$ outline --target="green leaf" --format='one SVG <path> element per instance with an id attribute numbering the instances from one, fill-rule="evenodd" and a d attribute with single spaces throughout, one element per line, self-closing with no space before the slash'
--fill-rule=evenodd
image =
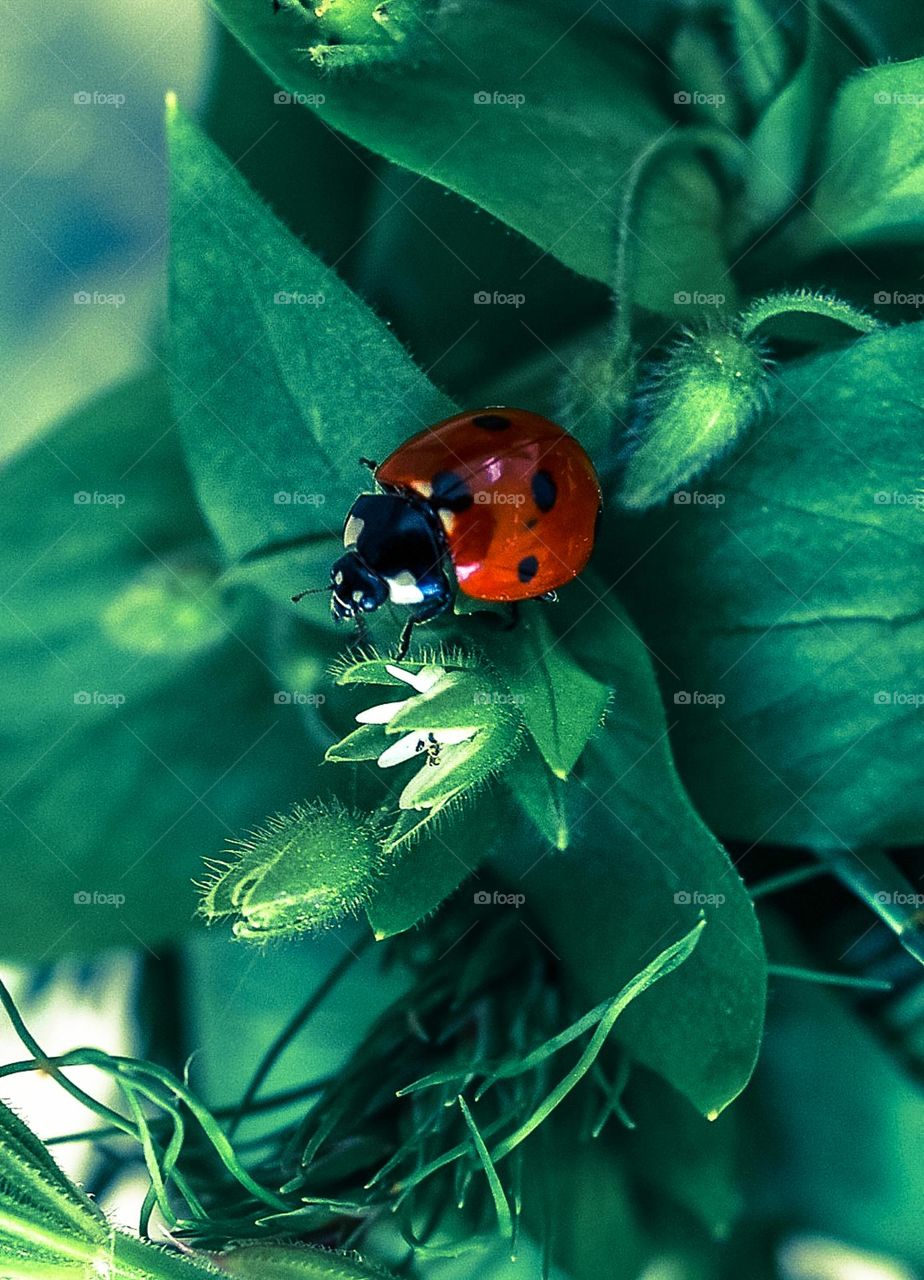
<path id="1" fill-rule="evenodd" d="M 655 156 L 649 161 L 641 181 L 637 212 L 630 210 L 627 249 L 631 265 L 627 283 L 630 296 L 642 307 L 691 322 L 699 315 L 714 316 L 735 305 L 736 289 L 723 243 L 728 218 L 721 191 L 700 153 L 686 143 L 684 134 L 670 134 L 668 154 Z M 718 142 L 724 144 L 728 137 L 716 131 Z"/>
<path id="2" fill-rule="evenodd" d="M 736 67 L 752 106 L 762 108 L 781 89 L 785 79 L 788 62 L 788 53 L 779 18 L 771 13 L 761 0 L 732 0 L 731 9 L 733 35 L 738 59 Z"/>
<path id="3" fill-rule="evenodd" d="M 572 590 L 584 592 L 583 602 L 572 605 L 571 616 L 586 614 L 583 627 L 575 629 L 575 659 L 598 678 L 604 672 L 615 693 L 605 728 L 592 740 L 567 788 L 571 841 L 565 855 L 523 846 L 506 848 L 496 860 L 524 895 L 537 932 L 555 953 L 582 1000 L 597 1003 L 625 984 L 670 937 L 688 930 L 702 910 L 708 925 L 695 952 L 677 973 L 646 994 L 621 1016 L 614 1032 L 636 1059 L 659 1073 L 706 1115 L 718 1114 L 745 1086 L 753 1068 L 761 1038 L 766 979 L 762 941 L 751 902 L 725 851 L 700 821 L 677 777 L 668 745 L 667 728 L 648 653 L 611 594 L 600 601 L 593 582 L 579 581 Z"/>
<path id="4" fill-rule="evenodd" d="M 509 634 L 493 632 L 482 639 L 482 646 L 508 685 L 527 727 L 549 768 L 561 779 L 568 776 L 592 735 L 600 726 L 610 695 L 609 686 L 588 673 L 573 657 L 572 645 L 580 628 L 569 614 L 567 627 L 555 632 L 544 612 L 549 606 L 538 604 L 525 606 L 513 639 Z M 579 616 L 587 610 L 586 595 L 572 586 L 563 599 L 578 602 Z M 579 626 L 589 625 L 582 618 Z"/>
<path id="5" fill-rule="evenodd" d="M 427 29 L 415 45 L 413 71 L 391 64 L 362 66 L 347 76 L 327 75 L 304 54 L 320 37 L 311 11 L 278 13 L 248 0 L 214 0 L 222 20 L 287 91 L 325 99 L 309 104 L 334 128 L 398 164 L 446 185 L 513 227 L 580 273 L 611 283 L 620 183 L 634 157 L 668 126 L 663 114 L 649 101 L 645 81 L 652 65 L 639 46 L 626 40 L 623 27 L 603 24 L 601 16 L 590 12 L 579 21 L 549 5 L 533 7 L 526 22 L 514 0 L 477 0 L 461 9 L 445 5 L 427 19 Z M 574 104 L 580 104 L 579 127 L 575 127 Z"/>
<path id="6" fill-rule="evenodd" d="M 917 771 L 924 743 L 919 702 L 924 664 L 924 521 L 920 507 L 924 324 L 864 336 L 849 348 L 793 363 L 781 375 L 766 429 L 727 458 L 690 503 L 610 527 L 611 551 L 625 570 L 624 584 L 666 687 L 680 772 L 707 823 L 726 839 L 767 840 L 832 848 L 919 843 L 924 825 L 924 804 Z"/>
<path id="7" fill-rule="evenodd" d="M 307 1244 L 251 1244 L 237 1247 L 219 1255 L 217 1260 L 223 1273 L 245 1280 L 388 1280 L 391 1274 L 378 1266 L 363 1260 L 358 1254 L 320 1248 Z"/>
<path id="8" fill-rule="evenodd" d="M 568 848 L 570 837 L 566 801 L 566 782 L 551 772 L 534 746 L 527 746 L 505 772 L 505 781 L 514 800 L 521 806 L 540 834 L 553 848 L 562 851 Z"/>
<path id="9" fill-rule="evenodd" d="M 274 704 L 275 675 L 257 656 L 255 623 L 244 602 L 225 601 L 213 587 L 215 569 L 172 428 L 165 387 L 160 376 L 143 377 L 91 403 L 15 458 L 6 469 L 1 571 L 7 590 L 0 614 L 0 650 L 17 679 L 3 682 L 2 717 L 7 729 L 0 754 L 0 837 L 4 851 L 8 908 L 1 947 L 7 956 L 47 958 L 64 950 L 161 943 L 190 929 L 196 896 L 191 883 L 202 855 L 292 795 L 294 780 L 309 768 L 296 718 Z"/>
<path id="10" fill-rule="evenodd" d="M 835 248 L 840 244 L 865 245 L 887 242 L 920 243 L 924 208 L 924 112 L 922 108 L 922 81 L 924 58 L 908 62 L 887 64 L 860 72 L 841 88 L 830 121 L 820 180 L 814 194 L 810 213 L 802 220 L 800 244 L 813 251 Z"/>
<path id="11" fill-rule="evenodd" d="M 266 560 L 260 582 L 280 601 L 313 581 L 323 586 L 346 511 L 369 478 L 358 458 L 383 456 L 409 434 L 453 411 L 453 407 L 416 368 L 389 331 L 331 271 L 295 240 L 196 126 L 170 104 L 167 117 L 171 165 L 171 363 L 177 417 L 200 503 L 226 557 L 233 560 L 274 546 L 296 544 L 287 555 Z M 315 604 L 319 616 L 327 604 Z"/>
<path id="12" fill-rule="evenodd" d="M 447 896 L 473 875 L 500 838 L 499 828 L 509 829 L 498 806 L 489 798 L 479 802 L 479 821 L 454 820 L 451 812 L 436 812 L 427 824 L 423 838 L 402 842 L 392 848 L 393 866 L 387 871 L 367 911 L 370 924 L 377 939 L 382 940 L 411 928 L 434 911 Z M 392 841 L 400 840 L 402 828 L 398 826 L 392 834 Z M 406 828 L 416 824 L 416 815 L 407 815 Z"/>
<path id="13" fill-rule="evenodd" d="M 645 1071 L 633 1078 L 626 1096 L 626 1107 L 636 1124 L 633 1132 L 620 1136 L 630 1166 L 640 1182 L 694 1214 L 712 1238 L 725 1239 L 743 1207 L 741 1144 L 742 1135 L 738 1107 L 730 1108 L 710 1124 L 680 1094 Z"/>

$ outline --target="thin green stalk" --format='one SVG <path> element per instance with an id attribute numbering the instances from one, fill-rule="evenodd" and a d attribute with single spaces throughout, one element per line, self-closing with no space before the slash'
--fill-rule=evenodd
<path id="1" fill-rule="evenodd" d="M 893 984 L 888 981 L 813 970 L 795 966 L 776 964 L 767 964 L 768 975 L 805 981 L 815 984 L 887 992 L 893 990 Z"/>
<path id="2" fill-rule="evenodd" d="M 653 962 L 627 984 L 613 1001 L 598 1026 L 587 1047 L 574 1067 L 551 1092 L 529 1118 L 491 1151 L 492 1159 L 497 1162 L 512 1151 L 540 1125 L 574 1088 L 592 1066 L 619 1016 L 634 999 L 685 961 L 696 947 L 706 922 L 703 918 L 681 939 L 660 953 Z"/>
<path id="3" fill-rule="evenodd" d="M 290 1042 L 300 1031 L 324 1000 L 371 942 L 371 935 L 365 934 L 359 941 L 354 949 L 349 950 L 296 1012 L 267 1049 L 251 1079 L 239 1104 L 235 1109 L 228 1126 L 228 1135 L 231 1139 L 252 1108 L 257 1094 L 276 1063 Z"/>

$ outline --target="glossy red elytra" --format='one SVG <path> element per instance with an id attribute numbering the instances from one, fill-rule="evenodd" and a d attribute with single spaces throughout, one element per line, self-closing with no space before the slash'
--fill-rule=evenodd
<path id="1" fill-rule="evenodd" d="M 461 413 L 414 435 L 378 465 L 371 463 L 378 491 L 359 496 L 346 517 L 343 536 L 345 552 L 331 568 L 331 608 L 334 619 L 359 618 L 389 601 L 411 610 L 401 650 L 405 650 L 412 626 L 435 618 L 452 604 L 455 586 L 466 595 L 484 601 L 516 602 L 546 596 L 581 573 L 591 553 L 601 506 L 601 487 L 590 459 L 577 441 L 559 426 L 537 414 L 521 409 L 493 407 Z"/>

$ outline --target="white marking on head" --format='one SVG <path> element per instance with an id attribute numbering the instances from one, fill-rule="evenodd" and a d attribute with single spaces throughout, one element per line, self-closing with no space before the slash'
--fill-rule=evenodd
<path id="1" fill-rule="evenodd" d="M 343 539 L 345 548 L 350 548 L 356 546 L 362 534 L 364 526 L 364 521 L 360 518 L 354 515 L 350 515 L 347 520 L 344 530 L 344 535 Z"/>
<path id="2" fill-rule="evenodd" d="M 424 597 L 413 574 L 408 571 L 403 571 L 397 575 L 386 579 L 388 585 L 390 598 L 395 604 L 416 604 L 422 602 Z"/>

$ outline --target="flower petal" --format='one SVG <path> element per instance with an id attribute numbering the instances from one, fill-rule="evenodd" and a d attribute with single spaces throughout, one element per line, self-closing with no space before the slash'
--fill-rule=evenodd
<path id="1" fill-rule="evenodd" d="M 420 732 L 415 731 L 404 735 L 386 749 L 378 758 L 377 763 L 379 768 L 390 768 L 415 757 L 420 749 L 419 744 L 425 740 Z"/>
<path id="2" fill-rule="evenodd" d="M 426 666 L 416 673 L 407 671 L 395 665 L 386 664 L 386 669 L 389 674 L 409 684 L 419 693 L 425 693 L 437 683 L 445 674 L 444 669 L 438 666 Z"/>
<path id="3" fill-rule="evenodd" d="M 407 699 L 405 700 L 381 704 L 366 709 L 355 716 L 355 721 L 361 724 L 385 724 L 401 709 L 406 705 Z"/>

